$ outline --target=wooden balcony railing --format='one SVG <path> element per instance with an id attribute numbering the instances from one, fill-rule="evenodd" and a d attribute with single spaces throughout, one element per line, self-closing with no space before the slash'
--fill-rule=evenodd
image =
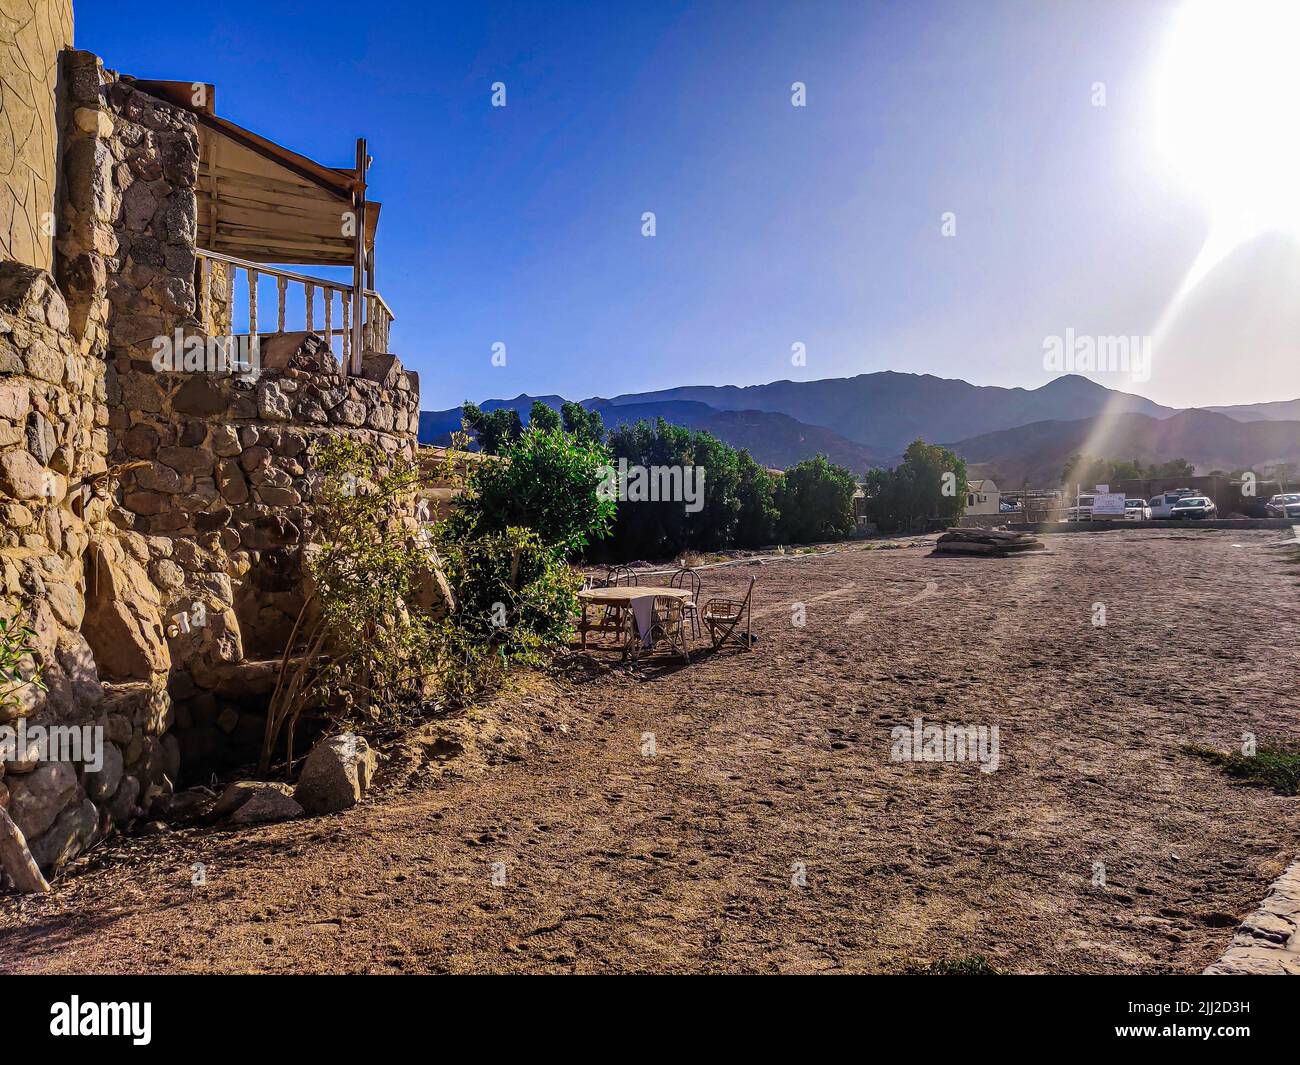
<path id="1" fill-rule="evenodd" d="M 345 372 L 359 373 L 361 357 L 367 351 L 387 353 L 393 313 L 381 296 L 373 290 L 362 290 L 362 321 L 358 324 L 353 319 L 356 302 L 352 284 L 279 269 L 268 265 L 202 249 L 196 249 L 197 317 L 208 335 L 264 335 L 304 330 L 323 336 L 340 357 Z M 259 292 L 263 278 L 275 278 L 275 329 L 265 327 L 260 317 Z M 301 315 L 290 308 L 289 287 L 295 289 L 293 303 L 297 306 L 297 294 L 301 292 Z M 246 315 L 237 318 L 234 308 L 238 297 L 244 304 Z M 236 320 L 247 321 L 247 330 L 235 331 Z M 241 272 L 245 275 L 242 289 L 236 285 L 236 275 Z M 335 349 L 335 338 L 340 338 L 340 346 Z"/>

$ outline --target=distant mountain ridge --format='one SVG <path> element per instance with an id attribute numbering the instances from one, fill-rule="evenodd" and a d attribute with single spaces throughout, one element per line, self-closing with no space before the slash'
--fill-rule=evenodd
<path id="1" fill-rule="evenodd" d="M 746 449 L 762 465 L 783 469 L 818 453 L 858 473 L 893 460 L 893 454 L 866 447 L 824 427 L 805 424 L 781 413 L 754 411 L 721 411 L 699 402 L 675 401 L 615 405 L 611 401 L 594 399 L 582 401 L 582 406 L 599 411 L 608 429 L 661 417 L 672 423 L 708 432 L 732 446 Z M 419 442 L 446 444 L 451 432 L 461 427 L 461 407 L 444 411 L 420 412 Z M 534 399 L 540 399 L 555 410 L 561 409 L 563 397 L 522 395 L 508 400 L 489 400 L 480 405 L 485 410 L 516 409 L 526 424 Z"/>
<path id="2" fill-rule="evenodd" d="M 1238 421 L 1214 411 L 1190 409 L 1161 420 L 1132 412 L 1105 419 L 1094 418 L 1071 421 L 1042 421 L 947 444 L 960 456 L 992 475 L 1002 488 L 1019 486 L 1027 479 L 1032 486 L 1050 487 L 1059 484 L 1064 465 L 1072 455 L 1086 453 L 1109 459 L 1137 459 L 1146 465 L 1184 457 L 1203 474 L 1212 470 L 1261 469 L 1279 463 L 1300 463 L 1300 421 Z"/>
<path id="3" fill-rule="evenodd" d="M 1060 449 L 1092 447 L 1099 457 L 1160 461 L 1183 456 L 1201 468 L 1228 468 L 1291 460 L 1290 424 L 1300 424 L 1300 399 L 1197 410 L 1180 410 L 1103 386 L 1078 375 L 1061 376 L 1036 389 L 977 386 L 961 380 L 889 371 L 805 382 L 781 381 L 752 386 L 689 386 L 580 401 L 585 408 L 599 410 L 610 427 L 655 417 L 709 432 L 733 446 L 747 448 L 761 464 L 784 469 L 821 451 L 859 475 L 871 466 L 894 465 L 911 440 L 950 441 L 971 462 L 995 462 L 1003 472 L 1033 470 L 1036 478 L 1058 462 Z M 420 414 L 420 442 L 441 442 L 460 425 L 460 407 Z M 521 395 L 509 400 L 489 400 L 480 405 L 487 411 L 509 406 L 525 418 L 536 397 L 558 410 L 563 397 Z M 1275 431 L 1233 429 L 1251 426 L 1282 426 Z M 1100 419 L 1108 429 L 1102 437 L 1095 432 Z M 1165 430 L 1154 427 L 1173 421 Z"/>
<path id="4" fill-rule="evenodd" d="M 776 411 L 810 424 L 823 426 L 868 447 L 899 453 L 917 436 L 928 440 L 959 439 L 1043 420 L 1072 420 L 1107 413 L 1135 412 L 1163 418 L 1176 412 L 1142 397 L 1111 390 L 1079 375 L 1062 376 L 1036 389 L 977 386 L 962 380 L 888 371 L 846 378 L 804 382 L 782 381 L 753 386 L 688 386 L 651 393 L 621 395 L 608 401 L 616 405 L 669 400 L 694 400 L 721 410 Z"/>

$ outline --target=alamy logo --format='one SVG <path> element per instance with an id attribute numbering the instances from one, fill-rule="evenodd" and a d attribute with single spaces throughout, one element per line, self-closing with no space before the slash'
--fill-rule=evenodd
<path id="1" fill-rule="evenodd" d="M 597 487 L 598 498 L 608 500 L 634 502 L 684 502 L 686 513 L 697 513 L 703 509 L 705 469 L 700 466 L 629 466 L 626 458 L 620 458 L 617 468 L 606 464 L 599 468 L 600 481 Z"/>
<path id="2" fill-rule="evenodd" d="M 944 762 L 978 762 L 982 773 L 996 772 L 1000 764 L 998 726 L 984 726 L 924 724 L 923 718 L 914 718 L 912 726 L 897 726 L 891 730 L 891 761 Z"/>
<path id="3" fill-rule="evenodd" d="M 69 1002 L 56 1002 L 51 1005 L 50 1032 L 52 1036 L 103 1036 L 130 1037 L 134 1045 L 143 1046 L 151 1043 L 151 1003 L 113 1003 L 83 1002 L 74 994 Z"/>
<path id="4" fill-rule="evenodd" d="M 34 756 L 36 761 L 82 763 L 87 772 L 98 773 L 103 767 L 103 726 L 41 725 L 28 725 L 25 718 L 18 718 L 15 726 L 0 726 L 0 761 L 31 762 Z"/>
<path id="5" fill-rule="evenodd" d="M 260 372 L 260 336 L 220 336 L 192 335 L 187 338 L 178 327 L 172 336 L 160 335 L 152 340 L 153 351 L 152 364 L 155 372 L 225 373 L 255 376 Z"/>
<path id="6" fill-rule="evenodd" d="M 1150 336 L 1105 336 L 1077 335 L 1072 328 L 1067 328 L 1064 336 L 1047 336 L 1043 342 L 1044 357 L 1043 364 L 1045 370 L 1057 373 L 1127 373 L 1133 382 L 1145 382 L 1151 380 L 1152 340 Z"/>

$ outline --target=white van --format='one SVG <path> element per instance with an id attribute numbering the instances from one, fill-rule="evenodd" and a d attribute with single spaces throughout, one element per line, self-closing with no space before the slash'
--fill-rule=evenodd
<path id="1" fill-rule="evenodd" d="M 1148 503 L 1150 510 L 1150 518 L 1155 519 L 1167 519 L 1172 518 L 1172 511 L 1175 504 L 1185 497 L 1196 494 L 1192 489 L 1178 489 L 1164 492 L 1151 498 Z"/>

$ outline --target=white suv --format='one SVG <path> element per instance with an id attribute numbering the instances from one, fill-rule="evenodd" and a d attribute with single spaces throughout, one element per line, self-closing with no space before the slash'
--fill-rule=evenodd
<path id="1" fill-rule="evenodd" d="M 1191 489 L 1180 489 L 1162 493 L 1151 498 L 1148 503 L 1150 510 L 1150 517 L 1154 519 L 1168 519 L 1173 517 L 1173 508 L 1181 499 L 1195 494 Z"/>

